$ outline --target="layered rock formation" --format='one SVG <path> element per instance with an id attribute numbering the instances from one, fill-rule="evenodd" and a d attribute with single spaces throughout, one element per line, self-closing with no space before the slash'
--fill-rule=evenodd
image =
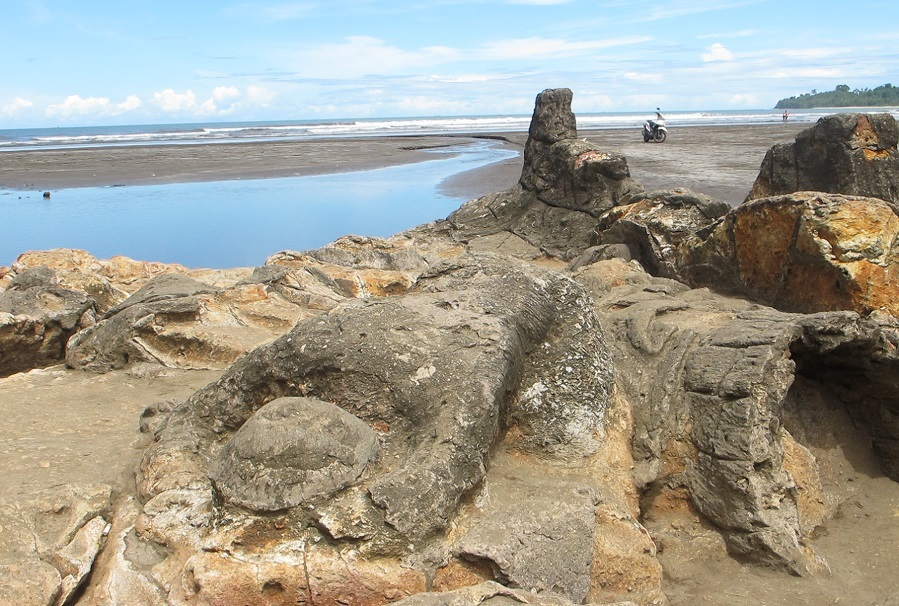
<path id="1" fill-rule="evenodd" d="M 658 545 L 682 554 L 695 538 L 716 549 L 710 533 L 734 556 L 796 575 L 816 574 L 828 566 L 813 551 L 811 537 L 847 495 L 836 472 L 840 454 L 821 447 L 820 430 L 872 445 L 882 472 L 899 481 L 899 322 L 895 317 L 897 216 L 893 203 L 873 197 L 889 190 L 891 162 L 873 143 L 889 144 L 892 125 L 885 118 L 841 118 L 797 139 L 793 175 L 805 185 L 805 145 L 827 150 L 820 162 L 834 164 L 847 147 L 829 143 L 834 132 L 857 143 L 848 162 L 838 184 L 857 183 L 859 192 L 791 192 L 752 201 L 736 209 L 683 189 L 647 192 L 630 178 L 625 158 L 578 139 L 569 90 L 551 90 L 538 95 L 521 180 L 513 189 L 467 203 L 448 218 L 384 240 L 347 237 L 315 251 L 277 253 L 260 268 L 215 273 L 151 266 L 133 281 L 109 267 L 78 252 L 27 256 L 5 278 L 0 304 L 12 306 L 73 285 L 86 306 L 72 326 L 65 357 L 71 367 L 104 373 L 146 364 L 182 368 L 226 367 L 221 377 L 182 402 L 156 404 L 142 421 L 153 440 L 139 462 L 136 493 L 100 500 L 31 552 L 23 539 L 0 553 L 14 592 L 38 595 L 42 603 L 112 604 L 468 604 L 491 603 L 665 605 Z M 52 355 L 16 363 L 25 368 L 61 360 L 58 342 Z M 22 528 L 25 515 L 0 512 Z"/>

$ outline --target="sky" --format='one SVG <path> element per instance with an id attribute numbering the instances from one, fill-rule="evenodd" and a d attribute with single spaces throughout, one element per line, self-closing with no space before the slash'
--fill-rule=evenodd
<path id="1" fill-rule="evenodd" d="M 851 3 L 833 0 L 411 0 L 114 0 L 0 0 L 0 129 L 51 126 L 472 115 L 531 114 L 536 94 L 547 88 L 572 88 L 574 113 L 665 110 L 674 111 L 772 108 L 779 99 L 845 84 L 852 89 L 899 83 L 899 6 L 896 0 L 861 0 Z"/>

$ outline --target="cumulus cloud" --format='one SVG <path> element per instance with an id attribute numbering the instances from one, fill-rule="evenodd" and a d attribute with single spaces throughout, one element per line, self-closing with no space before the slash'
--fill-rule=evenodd
<path id="1" fill-rule="evenodd" d="M 49 117 L 63 118 L 80 117 L 101 117 L 118 115 L 135 110 L 142 105 L 141 99 L 133 94 L 120 103 L 112 103 L 108 97 L 91 97 L 83 98 L 78 94 L 68 96 L 62 103 L 49 105 L 44 112 Z"/>
<path id="2" fill-rule="evenodd" d="M 0 115 L 12 117 L 29 108 L 34 105 L 32 101 L 20 97 L 16 97 L 13 101 L 0 107 Z"/>
<path id="3" fill-rule="evenodd" d="M 708 48 L 708 52 L 703 54 L 702 57 L 703 61 L 707 62 L 722 61 L 731 61 L 734 55 L 723 45 L 719 43 L 716 43 Z"/>
<path id="4" fill-rule="evenodd" d="M 161 109 L 166 112 L 178 112 L 195 110 L 198 107 L 196 95 L 189 89 L 183 93 L 178 93 L 170 88 L 159 92 L 155 92 L 153 96 L 152 103 Z"/>

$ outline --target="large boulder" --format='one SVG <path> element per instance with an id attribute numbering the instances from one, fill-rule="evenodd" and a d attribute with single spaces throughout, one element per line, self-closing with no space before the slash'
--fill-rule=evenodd
<path id="1" fill-rule="evenodd" d="M 708 227 L 725 214 L 731 208 L 726 204 L 704 195 L 683 189 L 636 194 L 623 199 L 619 205 L 605 212 L 599 219 L 594 229 L 595 247 L 587 251 L 588 260 L 614 256 L 637 260 L 651 275 L 673 278 L 678 276 L 677 250 L 680 244 L 695 233 Z M 575 268 L 585 262 L 582 258 L 574 263 Z M 615 250 L 623 246 L 625 251 Z"/>
<path id="2" fill-rule="evenodd" d="M 578 256 L 591 245 L 591 235 L 598 217 L 630 194 L 640 192 L 644 189 L 631 178 L 626 159 L 620 154 L 601 150 L 577 136 L 575 117 L 571 110 L 572 92 L 568 89 L 550 89 L 538 94 L 524 154 L 524 165 L 519 183 L 507 191 L 488 195 L 465 204 L 447 218 L 454 230 L 454 238 L 470 243 L 484 237 L 495 241 L 500 234 L 522 243 L 508 242 L 504 245 L 521 248 L 520 256 L 546 254 L 568 260 Z"/>
<path id="3" fill-rule="evenodd" d="M 762 163 L 759 174 L 747 199 L 755 199 L 801 191 L 815 191 L 872 197 L 899 203 L 899 152 L 896 145 L 899 140 L 899 127 L 891 114 L 863 114 L 848 113 L 822 117 L 814 126 L 799 133 L 794 143 L 776 145 L 768 151 Z"/>
<path id="4" fill-rule="evenodd" d="M 218 380 L 171 412 L 142 461 L 139 481 L 142 536 L 169 547 L 168 582 L 203 600 L 215 595 L 247 595 L 242 583 L 258 576 L 256 566 L 287 549 L 288 536 L 304 540 L 305 576 L 279 580 L 280 586 L 321 592 L 338 571 L 346 571 L 358 580 L 341 586 L 350 603 L 384 603 L 399 592 L 416 593 L 447 557 L 446 534 L 460 523 L 472 527 L 454 551 L 497 561 L 497 578 L 512 578 L 583 599 L 591 584 L 593 489 L 574 484 L 562 510 L 535 496 L 529 509 L 514 508 L 511 501 L 479 513 L 470 511 L 464 503 L 485 481 L 491 458 L 502 440 L 522 456 L 550 461 L 585 461 L 601 447 L 611 395 L 610 359 L 584 291 L 564 275 L 493 256 L 464 256 L 434 264 L 404 296 L 347 301 L 323 316 L 304 320 L 282 338 L 241 358 Z M 294 414 L 297 401 L 283 398 L 315 398 L 316 423 L 344 427 L 331 438 L 303 433 L 312 424 L 272 422 L 271 406 L 279 406 L 276 417 Z M 539 557 L 543 547 L 551 547 L 568 559 L 550 565 Z M 384 588 L 379 599 L 358 594 L 365 586 Z M 495 527 L 510 510 L 518 509 L 503 531 Z M 373 460 L 372 430 L 377 432 L 380 454 Z M 396 572 L 404 561 L 413 567 L 404 578 Z M 209 567 L 229 571 L 218 575 L 204 573 Z M 254 468 L 259 472 L 250 479 L 241 470 Z M 525 484 L 509 493 L 536 489 Z"/>
<path id="5" fill-rule="evenodd" d="M 811 192 L 797 193 L 749 201 L 732 210 L 716 225 L 685 240 L 678 250 L 678 276 L 692 286 L 707 286 L 723 292 L 739 295 L 783 310 L 809 313 L 830 310 L 853 310 L 865 315 L 879 309 L 899 317 L 899 207 L 879 199 Z"/>
<path id="6" fill-rule="evenodd" d="M 86 293 L 59 287 L 55 271 L 45 267 L 32 269 L 19 274 L 9 282 L 8 288 L 0 293 L 0 377 L 61 362 L 64 358 L 66 344 L 70 337 L 83 327 L 91 325 L 95 318 L 95 303 Z"/>

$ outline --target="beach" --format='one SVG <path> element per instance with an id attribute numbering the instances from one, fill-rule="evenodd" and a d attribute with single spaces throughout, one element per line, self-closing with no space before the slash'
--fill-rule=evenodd
<path id="1" fill-rule="evenodd" d="M 42 191 L 80 187 L 137 185 L 303 176 L 365 170 L 434 159 L 426 150 L 450 148 L 486 137 L 512 149 L 522 150 L 527 132 L 454 135 L 342 137 L 288 141 L 193 144 L 138 145 L 7 151 L 0 154 L 0 189 Z M 789 142 L 809 124 L 777 124 L 679 127 L 671 123 L 669 140 L 663 144 L 643 143 L 639 128 L 578 131 L 580 135 L 604 150 L 621 153 L 627 158 L 632 176 L 649 190 L 685 187 L 735 205 L 742 202 L 754 180 L 766 151 L 774 144 Z M 468 199 L 509 188 L 518 180 L 522 161 L 520 157 L 461 173 L 446 180 L 440 188 L 444 194 Z"/>

